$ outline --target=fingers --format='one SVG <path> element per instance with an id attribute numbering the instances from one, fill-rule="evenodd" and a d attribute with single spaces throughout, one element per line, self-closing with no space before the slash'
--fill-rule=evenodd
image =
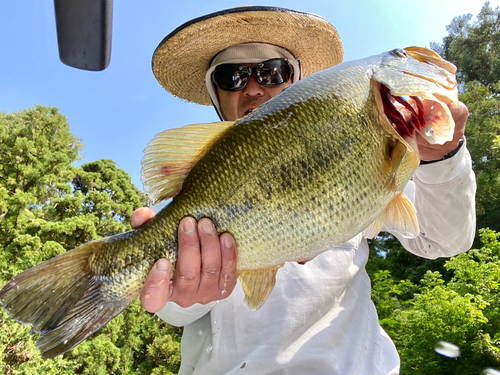
<path id="1" fill-rule="evenodd" d="M 221 250 L 222 258 L 221 271 L 219 281 L 219 290 L 222 297 L 221 299 L 226 297 L 231 294 L 235 286 L 237 281 L 236 252 L 236 245 L 234 240 L 232 236 L 228 233 L 223 233 L 221 236 Z"/>
<path id="2" fill-rule="evenodd" d="M 170 289 L 171 267 L 170 262 L 166 259 L 161 259 L 156 262 L 146 279 L 145 284 L 140 296 L 140 300 L 142 305 L 148 312 L 155 313 L 162 309 L 168 301 L 171 293 Z"/>
<path id="3" fill-rule="evenodd" d="M 154 211 L 151 208 L 147 207 L 143 207 L 134 211 L 131 217 L 130 216 L 130 221 L 132 228 L 136 229 L 144 224 L 153 218 L 155 215 Z"/>
<path id="4" fill-rule="evenodd" d="M 201 266 L 199 295 L 206 299 L 203 303 L 208 303 L 214 297 L 213 294 L 218 291 L 222 260 L 221 247 L 220 241 L 213 223 L 208 219 L 204 218 L 199 221 L 198 227 L 198 231 L 200 239 L 202 259 Z"/>
<path id="5" fill-rule="evenodd" d="M 178 256 L 173 282 L 174 286 L 173 300 L 181 306 L 186 307 L 190 306 L 192 301 L 198 292 L 200 280 L 201 262 L 201 251 L 196 222 L 194 218 L 190 217 L 186 217 L 179 223 L 178 234 L 178 239 L 179 243 Z"/>
<path id="6" fill-rule="evenodd" d="M 171 300 L 183 307 L 188 307 L 195 303 L 205 304 L 214 301 L 223 299 L 230 295 L 236 284 L 237 275 L 236 268 L 236 245 L 232 236 L 225 232 L 220 239 L 216 229 L 212 222 L 208 218 L 201 219 L 197 225 L 193 218 L 184 218 L 180 223 L 178 235 L 179 241 L 179 251 L 173 283 L 173 291 Z"/>
<path id="7" fill-rule="evenodd" d="M 178 234 L 179 247 L 173 280 L 170 282 L 171 272 L 171 266 L 169 261 L 165 259 L 160 259 L 149 273 L 143 290 L 140 297 L 141 303 L 146 310 L 155 313 L 162 309 L 169 300 L 183 307 L 188 307 L 196 303 L 204 304 L 226 298 L 232 293 L 237 281 L 237 266 L 236 244 L 231 234 L 225 233 L 219 238 L 218 232 L 210 219 L 204 218 L 197 223 L 193 217 L 186 217 L 179 223 Z M 144 218 L 152 217 L 149 212 L 137 213 L 138 209 L 133 216 L 135 224 L 141 224 Z"/>
<path id="8" fill-rule="evenodd" d="M 452 140 L 441 145 L 437 144 L 431 145 L 421 135 L 417 133 L 416 136 L 420 156 L 421 160 L 429 161 L 442 159 L 446 154 L 456 149 L 458 146 L 460 140 L 464 134 L 467 119 L 469 113 L 467 107 L 460 101 L 458 107 L 450 107 L 450 111 L 452 115 L 455 125 L 454 135 Z"/>
<path id="9" fill-rule="evenodd" d="M 459 140 L 463 135 L 465 130 L 466 124 L 469 114 L 467 106 L 460 101 L 458 107 L 454 108 L 450 108 L 450 111 L 455 122 L 455 134 L 454 139 Z"/>

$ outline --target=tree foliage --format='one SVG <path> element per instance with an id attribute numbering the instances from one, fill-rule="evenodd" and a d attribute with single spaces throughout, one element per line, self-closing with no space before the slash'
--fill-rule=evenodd
<path id="1" fill-rule="evenodd" d="M 431 43 L 432 48 L 458 67 L 459 99 L 467 105 L 470 113 L 466 127 L 467 146 L 471 154 L 478 187 L 476 197 L 478 234 L 473 250 L 449 259 L 423 260 L 405 251 L 395 238 L 385 233 L 371 241 L 371 258 L 367 267 L 373 282 L 372 297 L 378 311 L 381 324 L 394 340 L 401 358 L 401 374 L 479 374 L 486 368 L 500 368 L 500 301 L 499 297 L 500 279 L 500 9 L 491 7 L 487 1 L 476 18 L 469 14 L 454 18 L 448 28 L 448 34 L 441 44 Z M 447 341 L 460 347 L 461 355 L 457 358 L 448 358 L 438 355 L 434 349 L 437 341 Z"/>
<path id="2" fill-rule="evenodd" d="M 129 230 L 129 218 L 134 209 L 147 205 L 146 197 L 132 185 L 130 177 L 110 160 L 101 160 L 83 164 L 80 168 L 73 165 L 78 160 L 82 147 L 81 141 L 72 135 L 65 117 L 54 107 L 37 107 L 10 114 L 0 113 L 0 208 L 0 281 L 3 285 L 14 275 L 41 262 L 91 240 Z M 103 329 L 66 354 L 50 360 L 42 360 L 35 346 L 36 337 L 30 336 L 28 327 L 23 327 L 9 318 L 3 309 L 0 316 L 0 373 L 5 374 L 145 374 L 165 375 L 177 373 L 180 362 L 180 330 L 167 325 L 145 311 L 137 301 L 131 307 L 114 319 Z"/>
<path id="3" fill-rule="evenodd" d="M 477 180 L 477 194 L 476 199 L 478 228 L 488 227 L 500 232 L 500 96 L 493 94 L 489 87 L 474 81 L 465 83 L 464 91 L 460 95 L 460 99 L 468 106 L 470 114 L 467 124 L 466 133 L 468 145 L 473 161 L 473 166 Z"/>
<path id="4" fill-rule="evenodd" d="M 473 21 L 473 15 L 467 14 L 461 16 L 455 17 L 447 28 L 448 35 L 444 38 L 441 45 L 434 43 L 430 45 L 446 59 L 454 63 L 458 67 L 457 77 L 461 84 L 475 81 L 492 89 L 500 79 L 500 16 L 498 8 L 492 9 L 489 2 L 486 2 L 477 16 L 477 20 Z"/>
<path id="5" fill-rule="evenodd" d="M 454 274 L 450 281 L 445 281 L 439 272 L 428 271 L 418 286 L 406 281 L 395 282 L 388 271 L 379 271 L 374 278 L 374 301 L 381 318 L 381 323 L 394 340 L 401 356 L 402 374 L 480 374 L 483 369 L 490 367 L 500 368 L 500 234 L 490 230 L 481 230 L 482 247 L 475 249 L 452 258 L 446 262 L 445 269 Z M 462 355 L 457 359 L 449 359 L 438 355 L 433 349 L 438 341 L 446 341 L 459 346 Z M 399 297 L 407 291 L 415 292 L 411 298 L 407 299 Z"/>
<path id="6" fill-rule="evenodd" d="M 477 211 L 477 228 L 488 228 L 500 232 L 500 54 L 500 9 L 491 7 L 487 1 L 475 19 L 471 14 L 455 17 L 447 28 L 448 33 L 441 44 L 431 43 L 432 48 L 458 67 L 457 75 L 460 87 L 459 99 L 467 105 L 470 114 L 466 126 L 467 147 L 470 152 L 477 181 L 476 207 Z M 371 276 L 379 270 L 389 270 L 395 279 L 406 279 L 417 284 L 428 271 L 438 271 L 446 281 L 453 274 L 444 268 L 445 259 L 426 260 L 413 255 L 406 251 L 395 238 L 388 234 L 384 234 L 371 242 L 372 255 L 367 268 Z"/>
<path id="7" fill-rule="evenodd" d="M 460 100 L 468 106 L 470 114 L 467 124 L 466 133 L 469 148 L 473 161 L 474 170 L 477 176 L 478 187 L 477 196 L 477 206 L 478 228 L 488 227 L 500 231 L 500 99 L 500 11 L 498 7 L 493 9 L 487 1 L 474 21 L 471 14 L 455 17 L 447 28 L 448 34 L 443 40 L 442 44 L 432 43 L 431 46 L 446 59 L 454 63 L 458 67 L 457 76 L 461 87 Z"/>

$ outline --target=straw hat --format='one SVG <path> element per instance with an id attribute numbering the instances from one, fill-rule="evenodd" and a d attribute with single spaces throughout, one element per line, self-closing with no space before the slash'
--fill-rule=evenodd
<path id="1" fill-rule="evenodd" d="M 212 59 L 216 54 L 228 47 L 239 43 L 257 42 L 277 45 L 285 48 L 301 61 L 303 77 L 342 62 L 343 56 L 342 43 L 335 28 L 323 18 L 313 14 L 275 7 L 255 6 L 245 6 L 225 10 L 203 16 L 185 23 L 166 36 L 155 50 L 152 60 L 153 73 L 161 85 L 172 94 L 187 101 L 205 105 L 212 105 L 205 83 L 205 75 Z"/>

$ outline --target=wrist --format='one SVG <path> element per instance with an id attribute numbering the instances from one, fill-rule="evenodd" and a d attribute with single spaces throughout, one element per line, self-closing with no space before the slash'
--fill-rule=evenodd
<path id="1" fill-rule="evenodd" d="M 422 165 L 434 163 L 448 159 L 456 155 L 464 144 L 464 135 L 459 141 L 458 145 L 455 149 L 450 152 L 446 154 L 445 154 L 443 158 L 437 160 L 425 161 L 421 160 L 420 163 L 420 165 Z"/>

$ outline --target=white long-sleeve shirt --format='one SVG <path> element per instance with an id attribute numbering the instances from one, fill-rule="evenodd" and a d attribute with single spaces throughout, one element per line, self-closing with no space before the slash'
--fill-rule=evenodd
<path id="1" fill-rule="evenodd" d="M 399 375 L 399 359 L 395 346 L 379 324 L 376 309 L 371 300 L 371 284 L 365 268 L 369 252 L 367 241 L 361 233 L 340 246 L 325 252 L 303 265 L 288 261 L 279 271 L 275 287 L 268 299 L 258 311 L 251 311 L 244 302 L 244 294 L 239 282 L 229 298 L 205 305 L 197 304 L 185 309 L 170 301 L 157 315 L 170 324 L 185 327 L 181 345 L 182 362 L 179 375 L 253 374 L 374 375 Z M 395 233 L 406 249 L 415 254 L 426 258 L 449 257 L 468 250 L 472 243 L 475 231 L 475 178 L 471 168 L 470 156 L 464 145 L 454 157 L 444 161 L 420 166 L 404 192 L 415 202 L 421 233 L 416 239 L 406 239 Z"/>

